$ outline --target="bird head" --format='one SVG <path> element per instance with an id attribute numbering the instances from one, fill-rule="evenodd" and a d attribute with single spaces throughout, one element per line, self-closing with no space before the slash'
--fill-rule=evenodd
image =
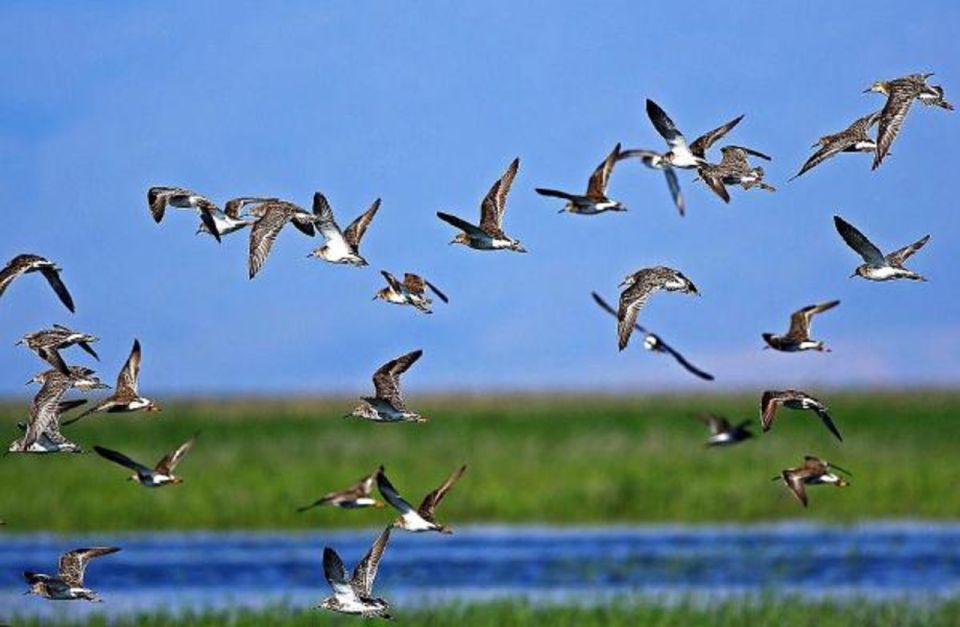
<path id="1" fill-rule="evenodd" d="M 521 253 L 526 253 L 528 252 L 524 247 L 519 241 L 514 240 L 510 242 L 509 248 L 510 250 Z"/>
<path id="2" fill-rule="evenodd" d="M 874 82 L 871 86 L 864 90 L 863 93 L 869 93 L 873 92 L 888 95 L 889 83 L 886 81 L 879 80 Z"/>
<path id="3" fill-rule="evenodd" d="M 469 245 L 470 241 L 469 237 L 464 233 L 459 233 L 448 243 L 451 245 L 458 244 L 465 245 Z"/>

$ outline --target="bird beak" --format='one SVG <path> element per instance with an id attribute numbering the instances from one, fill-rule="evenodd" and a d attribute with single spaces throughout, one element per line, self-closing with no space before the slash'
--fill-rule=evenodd
<path id="1" fill-rule="evenodd" d="M 872 87 L 866 89 L 861 93 L 870 93 L 872 91 Z"/>
<path id="2" fill-rule="evenodd" d="M 849 278 L 853 278 L 857 277 L 857 273 L 855 272 L 848 277 Z"/>

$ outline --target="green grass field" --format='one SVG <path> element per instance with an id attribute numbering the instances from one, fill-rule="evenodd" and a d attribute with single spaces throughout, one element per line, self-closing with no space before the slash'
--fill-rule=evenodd
<path id="1" fill-rule="evenodd" d="M 457 404 L 442 398 L 411 398 L 411 405 L 432 418 L 427 424 L 376 424 L 341 418 L 353 402 L 239 403 L 168 403 L 164 412 L 91 417 L 68 430 L 84 446 L 103 444 L 151 464 L 198 429 L 203 431 L 198 445 L 179 468 L 184 484 L 152 491 L 125 480 L 127 471 L 93 454 L 47 456 L 9 455 L 0 460 L 0 513 L 10 531 L 49 530 L 64 532 L 149 529 L 264 529 L 379 526 L 392 514 L 385 511 L 318 509 L 300 515 L 294 510 L 328 490 L 345 486 L 383 462 L 397 487 L 413 501 L 432 488 L 460 463 L 470 464 L 468 472 L 439 511 L 452 525 L 489 522 L 578 524 L 717 521 L 740 522 L 794 518 L 840 521 L 874 518 L 960 518 L 960 501 L 955 496 L 960 467 L 960 392 L 854 394 L 811 390 L 828 404 L 846 441 L 837 443 L 812 413 L 785 411 L 769 433 L 737 447 L 720 450 L 701 445 L 707 430 L 692 416 L 709 410 L 736 419 L 757 416 L 758 397 L 738 396 L 560 397 L 476 397 Z M 780 469 L 797 464 L 805 452 L 822 456 L 854 472 L 851 488 L 811 488 L 811 507 L 804 511 L 782 486 L 769 481 Z M 26 414 L 26 405 L 5 405 L 0 412 L 12 440 L 15 422 Z"/>
<path id="2" fill-rule="evenodd" d="M 707 625 L 714 627 L 835 627 L 867 626 L 874 627 L 954 627 L 960 623 L 960 601 L 926 606 L 900 603 L 847 602 L 843 603 L 794 601 L 789 599 L 741 603 L 727 602 L 705 606 L 686 604 L 671 606 L 624 601 L 604 606 L 579 607 L 534 606 L 521 602 L 500 602 L 410 611 L 397 608 L 396 623 L 424 627 L 457 625 L 461 627 L 529 627 L 541 625 L 579 627 L 609 626 L 684 627 Z M 388 623 L 360 621 L 354 617 L 335 616 L 318 610 L 277 608 L 261 611 L 213 612 L 176 616 L 157 614 L 139 615 L 120 620 L 79 622 L 24 621 L 16 623 L 25 627 L 71 626 L 75 625 L 125 627 L 166 627 L 175 625 L 248 627 L 295 627 Z"/>

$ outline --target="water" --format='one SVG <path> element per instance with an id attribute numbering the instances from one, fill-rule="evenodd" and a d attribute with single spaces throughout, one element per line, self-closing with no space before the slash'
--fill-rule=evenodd
<path id="1" fill-rule="evenodd" d="M 661 601 L 692 599 L 707 603 L 740 595 L 778 594 L 822 597 L 926 600 L 960 593 L 960 524 L 877 523 L 849 526 L 824 526 L 790 523 L 768 525 L 559 528 L 539 527 L 462 527 L 453 535 L 394 533 L 380 568 L 376 591 L 399 609 L 452 600 L 473 601 L 518 597 L 540 602 L 599 602 L 610 596 L 637 595 Z M 355 532 L 271 533 L 149 533 L 64 538 L 37 534 L 0 536 L 0 612 L 9 616 L 83 615 L 92 611 L 115 615 L 136 611 L 217 608 L 234 605 L 258 607 L 282 602 L 309 608 L 328 592 L 320 563 L 322 547 L 329 544 L 339 552 L 350 569 L 365 553 L 378 530 Z M 22 569 L 53 572 L 60 551 L 92 544 L 115 544 L 124 550 L 94 562 L 87 572 L 87 583 L 103 595 L 104 604 L 48 602 L 33 596 L 23 596 Z"/>

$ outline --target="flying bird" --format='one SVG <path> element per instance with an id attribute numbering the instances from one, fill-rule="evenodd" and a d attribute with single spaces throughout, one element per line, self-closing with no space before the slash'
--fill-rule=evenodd
<path id="1" fill-rule="evenodd" d="M 744 441 L 753 437 L 753 433 L 748 429 L 748 425 L 753 421 L 745 420 L 735 425 L 731 424 L 727 418 L 711 414 L 706 414 L 697 418 L 707 425 L 711 433 L 706 442 L 706 446 L 726 446 L 736 444 Z"/>
<path id="2" fill-rule="evenodd" d="M 52 262 L 43 257 L 33 254 L 22 254 L 12 258 L 0 272 L 0 297 L 11 283 L 21 275 L 37 272 L 42 274 L 61 301 L 72 314 L 76 311 L 73 299 L 59 275 L 62 270 Z"/>
<path id="3" fill-rule="evenodd" d="M 371 596 L 379 564 L 389 540 L 391 528 L 387 527 L 382 531 L 364 557 L 355 568 L 349 580 L 344 563 L 334 549 L 325 546 L 323 554 L 323 562 L 325 578 L 333 591 L 333 595 L 322 600 L 317 607 L 339 613 L 369 617 L 377 617 L 389 620 L 392 616 L 388 615 L 389 605 L 384 599 Z"/>
<path id="4" fill-rule="evenodd" d="M 660 289 L 671 291 L 677 291 L 699 295 L 697 288 L 688 278 L 679 271 L 665 266 L 648 267 L 628 275 L 620 285 L 623 290 L 620 296 L 618 312 L 618 328 L 619 350 L 625 350 L 631 335 L 637 324 L 638 313 L 653 292 Z"/>
<path id="5" fill-rule="evenodd" d="M 773 477 L 773 481 L 783 481 L 804 507 L 808 506 L 808 499 L 805 486 L 810 485 L 832 484 L 837 487 L 844 487 L 850 485 L 849 481 L 838 475 L 836 471 L 852 476 L 849 472 L 833 464 L 809 455 L 804 458 L 803 466 L 783 470 L 780 475 Z"/>
<path id="6" fill-rule="evenodd" d="M 138 391 L 138 384 L 141 362 L 141 348 L 139 340 L 135 339 L 129 356 L 118 375 L 114 393 L 96 404 L 76 417 L 64 423 L 64 425 L 69 425 L 93 413 L 107 413 L 130 412 L 142 410 L 150 412 L 158 412 L 162 410 L 156 402 L 140 395 Z"/>
<path id="7" fill-rule="evenodd" d="M 594 215 L 608 211 L 626 211 L 627 209 L 621 202 L 610 199 L 606 194 L 609 180 L 616 162 L 622 157 L 620 151 L 621 145 L 619 142 L 602 162 L 597 167 L 589 179 L 585 195 L 570 194 L 566 192 L 545 188 L 535 188 L 537 193 L 544 196 L 560 198 L 567 201 L 559 213 L 567 212 L 584 215 Z"/>
<path id="8" fill-rule="evenodd" d="M 343 490 L 329 492 L 309 505 L 298 508 L 297 512 L 303 512 L 315 507 L 328 505 L 344 509 L 356 509 L 370 507 L 380 508 L 384 507 L 384 503 L 370 496 L 376 476 L 377 470 L 361 479 L 355 484 Z"/>
<path id="9" fill-rule="evenodd" d="M 802 166 L 798 173 L 788 180 L 794 180 L 826 160 L 842 152 L 862 152 L 873 153 L 876 148 L 876 142 L 869 134 L 869 130 L 880 120 L 880 111 L 869 114 L 856 120 L 848 127 L 842 131 L 821 137 L 812 147 L 817 149 Z"/>
<path id="10" fill-rule="evenodd" d="M 252 280 L 262 268 L 268 256 L 277 237 L 284 226 L 289 223 L 306 235 L 311 237 L 315 236 L 315 224 L 320 216 L 309 212 L 294 204 L 286 201 L 279 200 L 261 203 L 253 206 L 249 211 L 250 215 L 256 218 L 250 232 L 248 262 L 248 276 Z M 315 201 L 314 210 L 318 209 Z"/>
<path id="11" fill-rule="evenodd" d="M 62 373 L 69 374 L 69 370 L 59 351 L 74 345 L 78 346 L 99 361 L 99 357 L 90 344 L 97 341 L 98 337 L 88 334 L 74 331 L 63 325 L 55 324 L 51 329 L 44 329 L 24 335 L 17 345 L 23 344 L 45 361 Z"/>
<path id="12" fill-rule="evenodd" d="M 427 295 L 427 287 L 444 303 L 449 303 L 447 296 L 431 283 L 418 275 L 406 272 L 402 283 L 388 271 L 380 271 L 387 282 L 388 286 L 378 291 L 374 296 L 374 300 L 382 300 L 389 303 L 401 305 L 410 305 L 422 312 L 428 314 L 432 313 L 431 306 L 433 302 Z"/>
<path id="13" fill-rule="evenodd" d="M 255 223 L 254 218 L 247 209 L 247 205 L 257 205 L 269 202 L 279 202 L 280 199 L 273 197 L 240 197 L 231 199 L 226 202 L 222 211 L 215 207 L 209 212 L 213 219 L 219 236 L 223 236 L 240 230 Z M 205 222 L 201 221 L 196 233 L 214 235 Z"/>
<path id="14" fill-rule="evenodd" d="M 100 382 L 91 370 L 77 366 L 69 367 L 69 374 L 65 374 L 55 369 L 48 370 L 34 377 L 30 382 L 41 383 L 40 389 L 32 401 L 27 423 L 20 425 L 24 433 L 22 437 L 11 444 L 7 451 L 13 453 L 57 453 L 61 452 L 78 453 L 82 452 L 81 447 L 63 436 L 60 431 L 60 414 L 79 405 L 75 402 L 61 402 L 62 397 L 72 388 L 89 390 L 109 387 Z"/>
<path id="15" fill-rule="evenodd" d="M 652 100 L 646 99 L 646 111 L 657 132 L 662 136 L 669 146 L 670 150 L 662 155 L 663 162 L 675 168 L 693 169 L 705 164 L 705 153 L 709 147 L 735 127 L 743 119 L 742 115 L 711 131 L 701 136 L 692 144 L 688 144 L 685 138 L 665 111 Z"/>
<path id="16" fill-rule="evenodd" d="M 788 352 L 796 352 L 810 350 L 824 351 L 829 352 L 823 341 L 815 341 L 810 338 L 810 332 L 813 316 L 831 309 L 840 303 L 839 299 L 827 302 L 810 305 L 794 312 L 791 316 L 789 329 L 787 333 L 782 335 L 771 333 L 763 333 L 762 337 L 769 346 L 763 348 L 772 348 L 779 351 Z"/>
<path id="17" fill-rule="evenodd" d="M 726 203 L 730 203 L 730 196 L 726 185 L 740 185 L 745 191 L 754 187 L 772 192 L 777 189 L 763 181 L 764 171 L 761 166 L 751 167 L 748 161 L 748 156 L 753 156 L 770 161 L 771 157 L 752 149 L 739 146 L 723 146 L 721 150 L 722 158 L 719 164 L 705 164 L 698 169 L 699 179 L 704 181 L 712 191 Z"/>
<path id="18" fill-rule="evenodd" d="M 827 429 L 839 440 L 843 439 L 829 414 L 826 406 L 820 401 L 804 392 L 792 389 L 780 391 L 765 391 L 762 396 L 760 405 L 762 429 L 765 433 L 771 429 L 777 411 L 780 406 L 797 410 L 812 410 L 818 415 Z"/>
<path id="19" fill-rule="evenodd" d="M 209 233 L 219 242 L 221 238 L 216 221 L 213 214 L 220 211 L 216 204 L 208 198 L 191 190 L 182 187 L 162 186 L 155 186 L 148 189 L 147 200 L 153 218 L 158 224 L 163 220 L 167 206 L 188 210 L 195 210 Z"/>
<path id="20" fill-rule="evenodd" d="M 331 208 L 325 196 L 318 191 L 314 196 L 313 210 L 317 217 L 317 228 L 326 240 L 324 245 L 314 250 L 309 256 L 316 257 L 335 264 L 347 264 L 359 267 L 368 265 L 367 261 L 360 255 L 359 250 L 360 243 L 369 225 L 378 211 L 381 204 L 381 199 L 377 198 L 366 211 L 356 218 L 343 232 L 336 222 Z"/>
<path id="21" fill-rule="evenodd" d="M 927 79 L 934 73 L 918 73 L 888 81 L 875 81 L 864 93 L 876 92 L 886 96 L 887 100 L 880 114 L 875 154 L 872 169 L 877 169 L 889 152 L 890 147 L 897 136 L 905 118 L 914 100 L 918 100 L 926 106 L 935 106 L 952 111 L 955 107 L 944 99 L 942 86 L 936 85 L 927 85 Z"/>
<path id="22" fill-rule="evenodd" d="M 133 475 L 129 476 L 128 480 L 137 481 L 141 486 L 153 488 L 173 484 L 183 483 L 183 478 L 173 474 L 176 467 L 194 445 L 199 434 L 197 433 L 173 451 L 163 457 L 154 468 L 150 468 L 116 451 L 100 446 L 94 446 L 95 452 L 104 458 L 134 471 Z"/>
<path id="23" fill-rule="evenodd" d="M 373 382 L 375 390 L 375 396 L 362 398 L 363 402 L 354 409 L 347 417 L 357 417 L 378 422 L 427 422 L 427 418 L 409 410 L 406 406 L 400 390 L 400 376 L 410 368 L 422 355 L 423 351 L 418 349 L 391 360 L 379 368 L 373 375 Z"/>
<path id="24" fill-rule="evenodd" d="M 506 208 L 506 199 L 519 167 L 519 158 L 515 158 L 505 172 L 493 185 L 483 200 L 481 206 L 481 217 L 480 224 L 476 226 L 456 216 L 442 212 L 437 212 L 438 218 L 463 231 L 454 237 L 450 244 L 461 244 L 477 250 L 510 250 L 522 253 L 528 252 L 518 240 L 511 238 L 502 229 L 503 216 Z"/>
<path id="25" fill-rule="evenodd" d="M 714 380 L 714 376 L 698 368 L 692 364 L 680 353 L 665 342 L 657 335 L 649 331 L 640 324 L 635 324 L 634 329 L 644 334 L 644 348 L 649 351 L 664 353 L 671 356 L 683 367 L 692 374 L 702 379 L 710 381 Z M 618 316 L 617 311 L 610 306 L 598 293 L 592 291 L 592 296 L 595 302 L 605 311 L 616 317 Z"/>
<path id="26" fill-rule="evenodd" d="M 24 594 L 34 594 L 50 600 L 86 600 L 92 602 L 98 602 L 102 601 L 94 590 L 85 587 L 84 580 L 85 570 L 90 560 L 120 551 L 118 547 L 91 547 L 76 549 L 63 554 L 59 559 L 58 574 L 55 576 L 27 571 L 22 574 L 29 585 L 29 590 Z"/>
<path id="27" fill-rule="evenodd" d="M 849 278 L 859 276 L 871 281 L 883 281 L 899 279 L 907 279 L 921 281 L 926 281 L 925 277 L 904 267 L 905 262 L 925 245 L 930 238 L 929 234 L 911 244 L 886 255 L 861 232 L 852 225 L 835 214 L 834 219 L 835 227 L 848 246 L 860 255 L 865 262 L 856 268 L 854 273 Z"/>
<path id="28" fill-rule="evenodd" d="M 387 478 L 382 465 L 377 474 L 377 485 L 381 494 L 387 502 L 402 514 L 394 521 L 391 526 L 413 532 L 423 532 L 434 531 L 445 534 L 451 534 L 452 530 L 446 525 L 436 522 L 436 509 L 448 492 L 468 468 L 464 465 L 457 469 L 437 488 L 426 495 L 420 505 L 416 510 L 400 495 Z"/>

